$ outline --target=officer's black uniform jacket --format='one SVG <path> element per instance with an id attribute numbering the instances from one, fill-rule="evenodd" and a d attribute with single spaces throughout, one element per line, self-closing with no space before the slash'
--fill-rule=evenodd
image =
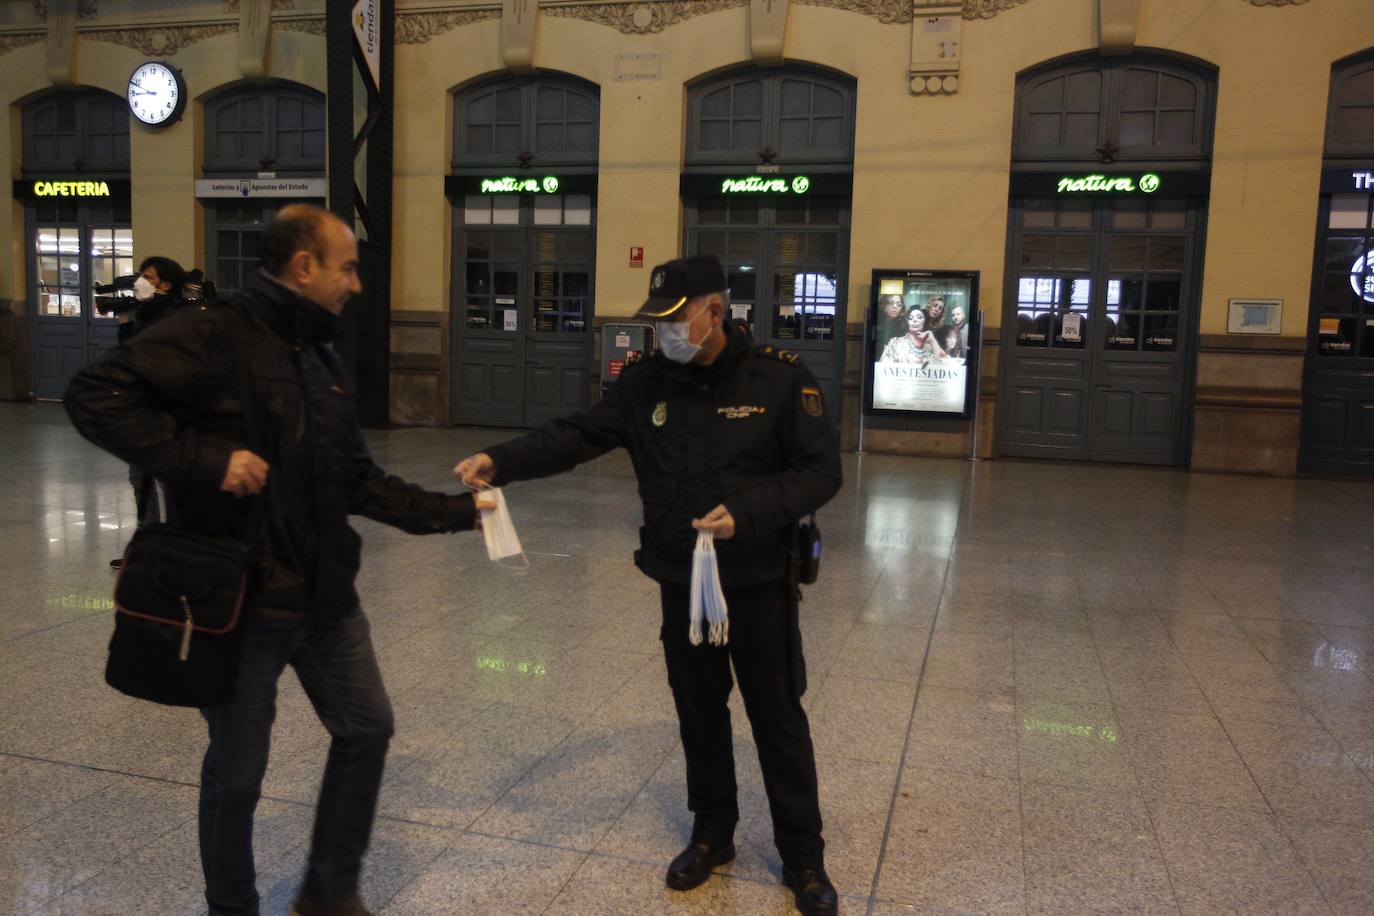
<path id="1" fill-rule="evenodd" d="M 418 534 L 472 529 L 475 515 L 472 497 L 427 492 L 385 473 L 371 458 L 359 426 L 346 370 L 328 342 L 338 333 L 334 316 L 259 273 L 226 306 L 181 309 L 77 374 L 66 392 L 65 406 L 78 431 L 90 441 L 164 481 L 186 529 L 215 536 L 243 536 L 250 516 L 248 503 L 220 490 L 232 450 L 249 448 L 230 340 L 232 323 L 240 323 L 249 354 L 261 456 L 271 467 L 257 606 L 302 615 L 310 625 L 327 625 L 359 605 L 354 583 L 362 542 L 346 518 L 354 513 Z"/>
<path id="2" fill-rule="evenodd" d="M 638 564 L 646 574 L 662 582 L 684 584 L 690 581 L 691 557 L 697 535 L 690 522 L 723 503 L 736 521 L 736 537 L 716 543 L 722 582 L 728 586 L 767 582 L 785 577 L 796 522 L 828 501 L 842 485 L 837 443 L 814 377 L 794 356 L 752 344 L 744 327 L 726 321 L 727 346 L 709 367 L 681 366 L 657 354 L 627 367 L 603 400 L 579 415 L 551 421 L 531 434 L 485 450 L 495 463 L 495 485 L 559 473 L 620 446 L 628 449 L 636 471 L 644 515 Z"/>

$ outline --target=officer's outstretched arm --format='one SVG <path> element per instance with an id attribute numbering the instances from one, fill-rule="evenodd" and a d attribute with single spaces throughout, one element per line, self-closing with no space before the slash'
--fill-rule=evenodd
<path id="1" fill-rule="evenodd" d="M 787 457 L 785 470 L 773 478 L 760 482 L 726 499 L 724 504 L 735 521 L 735 537 L 746 538 L 791 525 L 828 502 L 841 487 L 842 474 L 837 441 L 825 409 L 820 389 L 809 371 L 799 367 L 791 394 L 792 409 L 783 420 L 783 436 Z"/>
<path id="2" fill-rule="evenodd" d="M 583 412 L 564 418 L 556 418 L 528 434 L 482 450 L 492 459 L 496 469 L 491 485 L 500 486 L 513 481 L 539 478 L 561 473 L 625 444 L 627 435 L 625 419 L 621 406 L 621 381 L 617 381 L 602 399 Z"/>

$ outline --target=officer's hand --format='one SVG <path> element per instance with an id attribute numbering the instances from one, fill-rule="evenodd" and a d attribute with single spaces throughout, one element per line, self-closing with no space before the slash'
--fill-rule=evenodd
<path id="1" fill-rule="evenodd" d="M 716 540 L 727 540 L 733 537 L 735 532 L 735 521 L 724 505 L 719 505 L 703 517 L 692 522 L 694 529 L 710 532 Z"/>
<path id="2" fill-rule="evenodd" d="M 487 453 L 479 453 L 461 461 L 452 471 L 464 484 L 473 489 L 478 489 L 484 486 L 488 486 L 495 475 L 495 464 Z"/>
<path id="3" fill-rule="evenodd" d="M 494 497 L 485 495 L 473 495 L 475 507 L 478 511 L 493 510 L 496 508 L 496 500 Z"/>
<path id="4" fill-rule="evenodd" d="M 269 466 L 265 461 L 249 450 L 241 449 L 231 453 L 229 464 L 220 487 L 222 491 L 228 492 L 240 498 L 261 492 L 267 483 Z"/>

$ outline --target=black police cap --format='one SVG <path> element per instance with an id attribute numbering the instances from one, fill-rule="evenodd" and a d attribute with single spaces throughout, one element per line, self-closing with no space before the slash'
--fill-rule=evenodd
<path id="1" fill-rule="evenodd" d="M 719 259 L 712 255 L 699 255 L 686 258 L 676 259 L 655 267 L 651 273 L 648 297 L 634 317 L 659 320 L 670 317 L 685 305 L 690 299 L 711 293 L 726 291 L 728 282 L 725 271 Z"/>

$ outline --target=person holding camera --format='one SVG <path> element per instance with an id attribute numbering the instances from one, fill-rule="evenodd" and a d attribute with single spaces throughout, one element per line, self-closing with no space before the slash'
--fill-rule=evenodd
<path id="1" fill-rule="evenodd" d="M 186 273 L 177 261 L 163 256 L 150 256 L 143 260 L 131 285 L 135 305 L 116 311 L 120 323 L 117 333 L 118 343 L 124 344 L 173 312 L 187 304 L 183 296 Z M 162 510 L 157 497 L 157 483 L 154 476 L 131 464 L 129 471 L 129 479 L 135 493 L 137 525 L 161 520 Z M 123 557 L 110 560 L 110 568 L 122 568 Z M 126 280 L 122 279 L 115 284 L 121 287 Z M 172 510 L 168 502 L 167 511 L 170 517 Z"/>
<path id="2" fill-rule="evenodd" d="M 117 333 L 118 343 L 125 343 L 186 303 L 183 297 L 186 272 L 175 260 L 160 256 L 150 256 L 141 262 L 138 274 L 132 285 L 136 307 L 119 315 L 121 323 Z"/>

